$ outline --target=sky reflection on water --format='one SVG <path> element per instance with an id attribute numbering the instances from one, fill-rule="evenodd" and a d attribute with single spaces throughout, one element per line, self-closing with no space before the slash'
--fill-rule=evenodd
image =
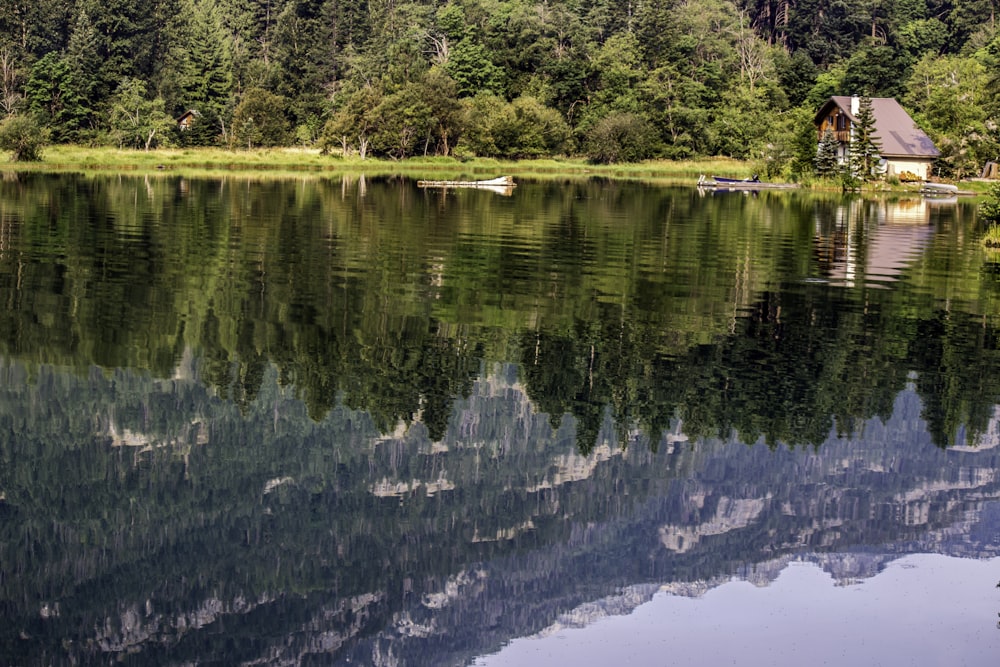
<path id="1" fill-rule="evenodd" d="M 875 577 L 855 582 L 838 582 L 814 562 L 790 562 L 774 582 L 761 588 L 743 580 L 732 580 L 693 598 L 661 592 L 628 615 L 603 618 L 583 628 L 563 627 L 514 641 L 497 654 L 477 659 L 476 667 L 567 665 L 582 667 L 618 664 L 636 667 L 667 665 L 718 665 L 771 666 L 831 665 L 994 666 L 1000 655 L 1000 630 L 997 626 L 1000 596 L 996 583 L 1000 575 L 1000 558 L 977 560 L 916 553 L 892 562 Z"/>

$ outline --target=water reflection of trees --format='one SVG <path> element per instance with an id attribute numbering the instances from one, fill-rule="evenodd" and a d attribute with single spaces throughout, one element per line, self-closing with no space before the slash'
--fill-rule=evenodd
<path id="1" fill-rule="evenodd" d="M 186 350 L 201 358 L 201 379 L 245 409 L 257 399 L 266 365 L 276 364 L 283 383 L 293 386 L 317 420 L 338 404 L 366 410 L 383 433 L 420 420 L 437 439 L 446 429 L 455 397 L 463 397 L 486 363 L 517 358 L 529 396 L 555 423 L 572 414 L 582 450 L 594 446 L 607 414 L 617 423 L 621 438 L 636 428 L 655 436 L 679 418 L 692 436 L 739 434 L 744 441 L 820 443 L 833 428 L 848 433 L 863 419 L 885 413 L 912 372 L 936 441 L 949 445 L 962 427 L 974 433 L 985 428 L 996 400 L 996 328 L 991 285 L 968 260 L 965 208 L 928 212 L 947 238 L 914 262 L 906 289 L 878 290 L 861 283 L 847 289 L 805 279 L 834 275 L 839 258 L 864 254 L 883 225 L 899 220 L 891 207 L 797 195 L 699 198 L 690 191 L 601 183 L 530 185 L 513 198 L 428 194 L 395 180 L 370 181 L 364 190 L 324 181 L 270 182 L 24 176 L 0 186 L 6 241 L 0 257 L 0 293 L 8 309 L 0 327 L 5 353 L 38 362 L 68 365 L 145 368 L 162 377 L 173 376 Z"/>

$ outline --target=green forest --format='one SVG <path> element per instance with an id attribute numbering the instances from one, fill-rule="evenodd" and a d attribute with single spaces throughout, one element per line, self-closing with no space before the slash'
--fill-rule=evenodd
<path id="1" fill-rule="evenodd" d="M 758 161 L 772 174 L 797 175 L 811 170 L 817 144 L 811 117 L 831 94 L 897 97 L 943 153 L 935 172 L 946 176 L 972 173 L 1000 152 L 1000 42 L 996 22 L 998 0 L 475 0 L 152 0 L 136 3 L 123 0 L 5 0 L 0 7 L 0 117 L 31 118 L 56 142 L 141 148 L 212 145 L 232 147 L 305 146 L 339 154 L 401 158 L 420 155 L 519 158 L 573 154 L 604 162 L 724 156 Z M 180 132 L 177 120 L 190 111 L 193 123 Z"/>

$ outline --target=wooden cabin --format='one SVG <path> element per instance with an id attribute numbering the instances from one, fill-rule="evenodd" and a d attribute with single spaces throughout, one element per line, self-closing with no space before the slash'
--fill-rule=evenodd
<path id="1" fill-rule="evenodd" d="M 181 131 L 185 131 L 189 129 L 199 114 L 196 110 L 188 110 L 178 118 L 176 120 L 178 127 Z"/>
<path id="2" fill-rule="evenodd" d="M 915 123 L 894 98 L 871 98 L 876 134 L 880 148 L 880 154 L 885 163 L 886 176 L 911 177 L 920 180 L 927 180 L 931 175 L 933 161 L 941 155 L 929 137 Z M 849 160 L 849 148 L 852 130 L 860 104 L 860 97 L 834 96 L 821 106 L 814 119 L 820 141 L 828 128 L 832 131 L 838 143 L 838 156 L 842 164 Z"/>

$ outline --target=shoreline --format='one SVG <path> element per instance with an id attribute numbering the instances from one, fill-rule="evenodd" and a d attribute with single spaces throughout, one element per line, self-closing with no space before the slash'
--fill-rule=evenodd
<path id="1" fill-rule="evenodd" d="M 399 160 L 322 155 L 318 149 L 292 148 L 267 148 L 247 150 L 234 150 L 219 148 L 166 148 L 147 151 L 104 147 L 93 148 L 70 145 L 51 145 L 44 149 L 39 162 L 0 162 L 0 173 L 118 173 L 134 175 L 172 174 L 193 177 L 209 177 L 224 174 L 252 175 L 263 179 L 344 176 L 397 176 L 418 179 L 428 177 L 438 180 L 479 180 L 503 175 L 540 180 L 574 180 L 595 178 L 667 186 L 696 186 L 705 173 L 724 173 L 735 178 L 747 178 L 755 171 L 751 162 L 720 158 L 684 161 L 654 160 L 636 163 L 606 165 L 589 163 L 583 158 L 537 158 L 518 160 L 501 160 L 490 158 L 416 157 Z M 766 185 L 772 189 L 825 192 L 841 191 L 839 184 L 815 182 L 801 184 L 777 181 Z M 918 194 L 919 184 L 879 185 L 862 189 L 864 194 Z M 962 181 L 962 195 L 982 195 L 989 186 L 988 182 Z"/>

